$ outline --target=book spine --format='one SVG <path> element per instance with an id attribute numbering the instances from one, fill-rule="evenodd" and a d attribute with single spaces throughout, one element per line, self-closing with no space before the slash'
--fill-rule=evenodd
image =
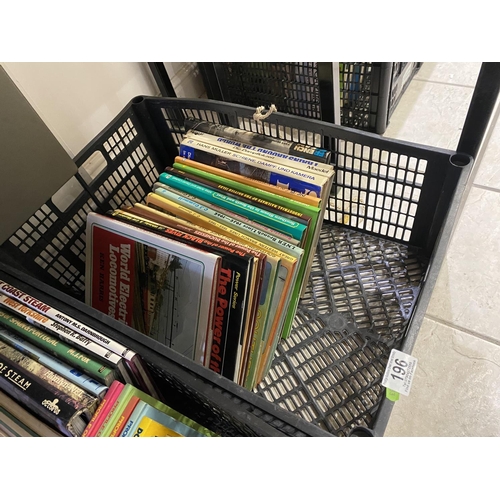
<path id="1" fill-rule="evenodd" d="M 172 238 L 208 251 L 222 251 L 222 264 L 220 269 L 218 285 L 216 289 L 218 294 L 225 287 L 221 282 L 226 282 L 228 274 L 237 276 L 239 292 L 244 298 L 248 293 L 250 278 L 250 272 L 251 258 L 245 253 L 209 239 L 183 232 L 168 226 L 144 219 L 119 210 L 114 210 L 109 215 L 121 220 Z M 214 325 L 213 335 L 206 358 L 205 366 L 209 367 L 220 373 L 220 369 L 225 363 L 226 357 L 225 352 L 221 347 L 222 330 Z M 232 310 L 232 322 L 230 321 L 230 330 L 235 338 L 242 329 L 242 321 L 245 316 L 242 300 L 235 301 Z M 228 310 L 229 303 L 224 298 L 217 296 L 214 309 L 214 317 L 216 325 L 220 325 L 224 311 Z M 239 311 L 235 311 L 237 305 L 239 305 Z M 221 279 L 221 272 L 226 278 Z M 240 259 L 245 259 L 244 263 Z"/>
<path id="2" fill-rule="evenodd" d="M 9 359 L 0 350 L 0 390 L 2 390 L 15 400 L 19 401 L 23 404 L 30 410 L 50 425 L 54 426 L 62 433 L 67 436 L 74 436 L 79 435 L 73 427 L 72 422 L 78 412 L 64 400 L 65 394 L 34 375 Z"/>
<path id="3" fill-rule="evenodd" d="M 192 138 L 216 147 L 222 147 L 231 151 L 260 158 L 268 162 L 273 162 L 291 169 L 296 169 L 304 171 L 309 171 L 319 175 L 332 175 L 333 171 L 333 167 L 313 160 L 307 159 L 297 156 L 293 156 L 283 152 L 275 151 L 269 148 L 248 144 L 223 137 L 211 135 L 200 131 L 190 130 L 185 137 L 190 139 Z"/>
<path id="4" fill-rule="evenodd" d="M 7 343 L 19 351 L 26 355 L 63 377 L 83 390 L 97 398 L 101 398 L 103 393 L 107 390 L 107 386 L 104 385 L 54 357 L 49 355 L 44 351 L 30 344 L 21 338 L 0 327 L 0 339 Z"/>
<path id="5" fill-rule="evenodd" d="M 248 236 L 260 238 L 272 245 L 275 244 L 283 247 L 296 253 L 302 254 L 303 250 L 298 247 L 283 240 L 267 232 L 261 230 L 249 224 L 243 222 L 217 210 L 210 208 L 210 206 L 198 203 L 188 196 L 177 195 L 171 191 L 166 187 L 155 187 L 153 193 L 193 211 L 210 218 L 215 221 L 218 221 L 237 230 L 242 232 Z"/>
<path id="6" fill-rule="evenodd" d="M 0 309 L 0 323 L 14 331 L 24 339 L 65 362 L 69 365 L 81 370 L 88 375 L 106 386 L 110 385 L 114 376 L 112 371 L 108 366 L 104 365 L 93 359 L 87 354 L 65 343 L 57 337 L 50 334 L 5 311 Z"/>
<path id="7" fill-rule="evenodd" d="M 214 124 L 207 121 L 192 119 L 185 119 L 185 130 L 196 130 L 210 134 L 231 139 L 245 143 L 300 157 L 322 163 L 329 164 L 331 160 L 331 152 L 325 149 L 307 145 L 300 143 L 280 139 L 249 131 L 246 131 L 220 124 Z"/>
<path id="8" fill-rule="evenodd" d="M 95 330 L 41 301 L 36 298 L 29 295 L 4 281 L 0 281 L 0 292 L 8 296 L 17 300 L 23 304 L 51 319 L 65 325 L 72 330 L 89 338 L 97 344 L 130 361 L 134 358 L 135 353 L 125 346 L 107 337 L 101 333 Z"/>
<path id="9" fill-rule="evenodd" d="M 319 214 L 319 208 L 314 208 L 309 205 L 283 195 L 283 193 L 277 195 L 275 192 L 266 190 L 264 186 L 260 187 L 251 186 L 239 181 L 229 179 L 219 175 L 194 168 L 178 163 L 174 163 L 171 170 L 180 170 L 189 174 L 214 182 L 219 189 L 233 189 L 241 192 L 241 195 L 250 200 L 268 204 L 277 208 L 290 210 L 290 213 L 300 217 L 304 214 L 311 216 L 315 214 Z"/>
<path id="10" fill-rule="evenodd" d="M 91 395 L 65 378 L 9 345 L 0 340 L 0 350 L 3 354 L 6 357 L 34 375 L 45 381 L 63 393 L 62 399 L 70 405 L 76 410 L 84 410 L 91 414 L 97 407 L 99 399 Z"/>
<path id="11" fill-rule="evenodd" d="M 179 155 L 184 158 L 220 168 L 227 169 L 232 172 L 266 182 L 275 185 L 282 186 L 299 193 L 321 197 L 321 184 L 316 184 L 316 177 L 307 173 L 302 173 L 295 176 L 293 171 L 282 166 L 235 152 L 231 152 L 223 148 L 208 145 L 200 141 L 192 139 L 185 139 L 180 143 Z"/>
<path id="12" fill-rule="evenodd" d="M 109 437 L 115 437 L 120 436 L 127 423 L 128 420 L 132 414 L 136 406 L 140 400 L 137 396 L 132 396 L 126 406 L 124 410 L 120 416 L 111 433 Z"/>
<path id="13" fill-rule="evenodd" d="M 99 429 L 109 410 L 116 400 L 121 392 L 124 388 L 124 384 L 116 380 L 110 386 L 86 427 L 81 437 L 94 437 Z"/>
<path id="14" fill-rule="evenodd" d="M 240 214 L 209 202 L 208 202 L 188 193 L 175 189 L 160 182 L 153 183 L 152 192 L 153 192 L 158 188 L 167 189 L 173 194 L 191 200 L 193 204 L 197 204 L 199 208 L 201 206 L 207 207 L 227 215 L 241 222 L 249 225 L 263 232 L 271 234 L 275 237 L 294 245 L 299 245 L 300 241 L 293 238 L 289 235 L 285 234 L 270 227 L 250 219 Z"/>
<path id="15" fill-rule="evenodd" d="M 233 181 L 242 183 L 260 190 L 266 190 L 280 196 L 287 197 L 301 203 L 318 208 L 321 202 L 320 198 L 290 190 L 283 186 L 275 185 L 261 180 L 255 179 L 226 170 L 190 160 L 181 156 L 176 156 L 173 166 L 175 167 L 179 165 L 189 167 L 198 171 L 202 171 L 220 176 Z"/>
<path id="16" fill-rule="evenodd" d="M 0 293 L 0 304 L 12 311 L 23 316 L 27 321 L 51 333 L 56 335 L 64 341 L 68 342 L 83 350 L 97 356 L 99 358 L 116 367 L 121 363 L 122 358 L 118 355 L 94 342 L 86 337 L 51 319 L 39 313 L 15 300 Z"/>
<path id="17" fill-rule="evenodd" d="M 228 192 L 228 195 L 240 201 L 250 203 L 261 208 L 281 215 L 292 220 L 296 220 L 300 223 L 308 223 L 303 220 L 308 218 L 302 212 L 289 207 L 289 200 L 280 200 L 285 204 L 278 204 L 268 200 L 269 196 L 268 193 L 263 192 L 261 197 L 249 193 L 245 186 L 238 185 L 228 186 L 223 178 L 219 179 L 197 172 L 189 172 L 182 169 L 171 167 L 166 167 L 165 172 L 196 183 L 223 194 Z"/>
<path id="18" fill-rule="evenodd" d="M 291 236 L 299 240 L 301 240 L 307 228 L 307 225 L 291 221 L 284 217 L 256 207 L 223 194 L 169 174 L 163 172 L 159 178 L 159 182 L 188 193 L 198 197 L 203 200 L 208 201 L 241 214 L 259 222 L 269 225 L 275 229 Z"/>

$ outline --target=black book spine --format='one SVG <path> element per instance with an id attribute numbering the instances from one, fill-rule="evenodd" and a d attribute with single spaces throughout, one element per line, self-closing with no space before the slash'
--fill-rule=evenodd
<path id="1" fill-rule="evenodd" d="M 0 351 L 0 390 L 2 390 L 11 397 L 22 404 L 30 411 L 50 425 L 56 428 L 62 433 L 67 436 L 72 436 L 77 435 L 73 432 L 71 421 L 78 412 L 70 405 L 64 401 L 65 394 L 34 375 L 6 357 Z"/>

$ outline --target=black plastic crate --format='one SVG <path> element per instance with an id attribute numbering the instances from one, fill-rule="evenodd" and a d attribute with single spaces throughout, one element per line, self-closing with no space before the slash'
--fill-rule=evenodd
<path id="1" fill-rule="evenodd" d="M 256 131 L 253 108 L 208 100 L 138 97 L 75 159 L 80 171 L 64 190 L 56 194 L 0 248 L 0 261 L 10 265 L 5 272 L 33 276 L 45 284 L 35 284 L 58 301 L 56 307 L 76 307 L 87 321 L 106 325 L 106 332 L 126 343 L 146 358 L 174 402 L 203 425 L 226 420 L 220 431 L 225 435 L 270 435 L 274 432 L 290 435 L 349 435 L 355 428 L 367 433 L 382 434 L 392 404 L 384 398 L 384 389 L 380 383 L 392 348 L 410 353 L 440 267 L 463 189 L 473 162 L 472 157 L 445 150 L 387 139 L 373 134 L 284 113 L 272 113 L 261 130 L 266 134 L 331 148 L 337 173 L 324 223 L 305 297 L 301 300 L 290 338 L 279 346 L 271 372 L 254 394 L 82 304 L 84 285 L 85 245 L 85 215 L 91 210 L 102 212 L 128 202 L 141 201 L 160 172 L 173 161 L 184 133 L 184 119 L 189 116 Z M 68 204 L 70 190 L 78 195 Z M 45 288 L 47 284 L 59 289 L 55 292 Z M 61 209 L 61 199 L 69 206 Z"/>
<path id="2" fill-rule="evenodd" d="M 336 123 L 335 116 L 335 107 L 339 108 L 341 125 L 362 130 L 384 134 L 392 114 L 407 86 L 422 64 L 419 63 L 339 62 L 339 82 L 333 82 L 332 63 L 302 62 L 226 62 L 224 63 L 199 63 L 201 72 L 209 98 L 254 107 L 275 105 L 280 112 Z M 334 88 L 339 85 L 339 102 L 334 101 Z"/>

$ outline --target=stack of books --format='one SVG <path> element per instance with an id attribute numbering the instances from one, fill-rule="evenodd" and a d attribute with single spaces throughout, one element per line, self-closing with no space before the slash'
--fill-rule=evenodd
<path id="1" fill-rule="evenodd" d="M 20 289 L 0 280 L 0 436 L 28 437 L 33 436 L 53 437 L 66 436 L 124 436 L 136 437 L 159 436 L 211 436 L 215 434 L 161 402 L 162 397 L 142 358 L 127 347 Z"/>
<path id="2" fill-rule="evenodd" d="M 187 119 L 185 125 L 187 130 L 174 163 L 165 168 L 142 203 L 122 206 L 105 214 L 90 213 L 87 220 L 86 300 L 88 304 L 181 353 L 194 361 L 250 390 L 254 389 L 268 374 L 279 341 L 289 336 L 299 299 L 305 290 L 333 182 L 334 172 L 328 151 L 194 119 Z"/>

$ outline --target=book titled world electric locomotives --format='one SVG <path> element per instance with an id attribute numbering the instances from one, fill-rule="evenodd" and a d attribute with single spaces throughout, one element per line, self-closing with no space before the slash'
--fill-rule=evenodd
<path id="1" fill-rule="evenodd" d="M 254 328 L 260 297 L 265 301 L 271 276 L 271 269 L 267 266 L 265 254 L 260 254 L 258 259 L 256 253 L 225 241 L 210 234 L 198 231 L 196 234 L 191 228 L 180 225 L 167 218 L 159 222 L 135 215 L 130 211 L 116 210 L 110 212 L 110 216 L 168 237 L 220 255 L 222 259 L 217 283 L 213 332 L 212 340 L 207 345 L 204 364 L 216 372 L 230 374 L 230 378 L 234 378 L 239 366 L 243 348 L 245 316 L 245 302 L 248 297 L 247 311 L 255 315 L 248 323 L 250 329 Z M 252 285 L 257 281 L 259 285 L 255 286 L 252 297 Z M 162 218 L 160 213 L 157 220 Z M 232 315 L 233 322 L 229 322 Z M 270 285 L 274 286 L 274 280 Z"/>
<path id="2" fill-rule="evenodd" d="M 87 245 L 86 300 L 87 304 L 113 317 L 165 345 L 202 364 L 204 359 L 207 337 L 211 336 L 211 308 L 213 292 L 216 286 L 221 257 L 102 215 L 91 213 L 87 219 Z"/>

